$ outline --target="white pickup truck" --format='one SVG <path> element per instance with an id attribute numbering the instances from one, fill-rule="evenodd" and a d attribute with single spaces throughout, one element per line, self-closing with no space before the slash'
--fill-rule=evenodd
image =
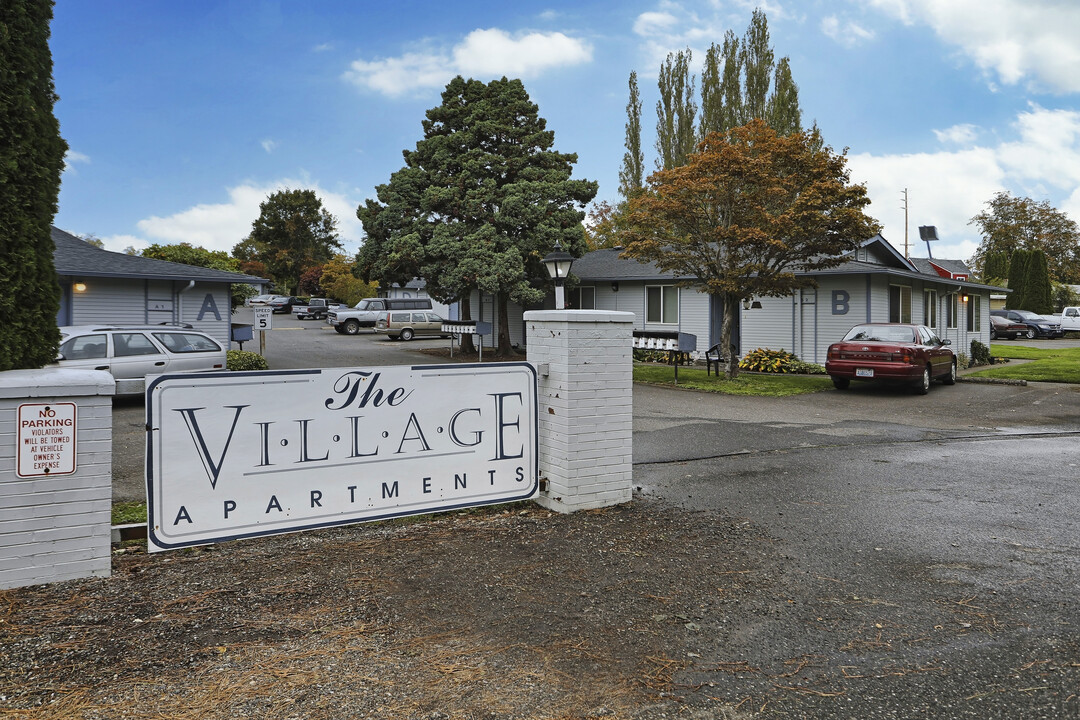
<path id="1" fill-rule="evenodd" d="M 1062 331 L 1080 331 L 1080 307 L 1064 307 L 1060 317 L 1061 327 Z"/>
<path id="2" fill-rule="evenodd" d="M 389 298 L 368 298 L 360 301 L 352 308 L 342 307 L 330 310 L 327 316 L 327 322 L 339 333 L 351 335 L 357 334 L 363 326 L 374 329 L 376 321 L 381 313 L 391 310 L 417 309 L 430 310 L 432 306 L 430 299 L 424 298 L 393 299 Z"/>

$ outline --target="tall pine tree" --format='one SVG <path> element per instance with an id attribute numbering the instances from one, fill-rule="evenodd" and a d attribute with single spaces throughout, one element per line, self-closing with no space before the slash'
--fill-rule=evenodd
<path id="1" fill-rule="evenodd" d="M 0 189 L 0 303 L 0 370 L 41 367 L 55 359 L 59 341 L 57 320 L 60 304 L 60 292 L 53 259 L 54 248 L 50 228 L 57 209 L 60 180 L 67 145 L 60 135 L 59 124 L 52 110 L 57 99 L 52 76 L 52 56 L 48 45 L 53 4 L 51 0 L 3 0 L 0 4 Z"/>

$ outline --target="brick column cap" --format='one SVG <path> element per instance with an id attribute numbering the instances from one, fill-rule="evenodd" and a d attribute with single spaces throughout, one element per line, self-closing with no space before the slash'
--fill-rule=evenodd
<path id="1" fill-rule="evenodd" d="M 622 311 L 584 310 L 534 310 L 524 312 L 524 320 L 527 322 L 531 321 L 548 322 L 615 323 L 634 323 L 634 313 Z"/>
<path id="2" fill-rule="evenodd" d="M 115 394 L 115 381 L 109 372 L 96 370 L 50 367 L 38 369 L 25 369 L 0 372 L 0 399 L 66 396 L 106 395 L 110 396 Z"/>

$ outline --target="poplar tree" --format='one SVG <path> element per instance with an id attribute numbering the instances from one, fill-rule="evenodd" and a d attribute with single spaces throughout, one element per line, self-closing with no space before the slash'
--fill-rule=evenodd
<path id="1" fill-rule="evenodd" d="M 627 106 L 627 122 L 625 128 L 625 150 L 622 167 L 619 174 L 619 193 L 624 199 L 628 199 L 640 191 L 644 183 L 644 158 L 641 146 L 641 111 L 642 107 L 638 87 L 636 71 L 631 71 L 629 78 L 629 98 Z"/>
<path id="2" fill-rule="evenodd" d="M 683 165 L 694 151 L 697 140 L 695 122 L 697 107 L 695 100 L 695 77 L 690 73 L 691 51 L 687 50 L 670 53 L 661 67 L 658 79 L 660 98 L 657 103 L 657 131 L 656 148 L 658 155 L 656 163 L 657 169 L 667 169 Z"/>
<path id="3" fill-rule="evenodd" d="M 52 0 L 3 0 L 0 4 L 0 189 L 0 286 L 0 370 L 41 368 L 55 359 L 59 343 L 57 317 L 60 306 L 60 292 L 53 257 L 55 248 L 51 236 L 51 225 L 57 210 L 61 174 L 67 146 L 61 135 L 53 110 L 57 97 L 52 76 L 53 65 L 49 42 L 53 5 Z"/>
<path id="4" fill-rule="evenodd" d="M 773 86 L 773 91 L 768 99 L 765 120 L 769 126 L 782 135 L 788 135 L 801 130 L 801 110 L 799 104 L 798 87 L 792 76 L 789 59 L 785 56 L 777 64 Z"/>
<path id="5" fill-rule="evenodd" d="M 769 35 L 766 17 L 763 11 L 759 8 L 754 10 L 740 50 L 740 56 L 744 80 L 741 124 L 757 119 L 767 120 L 769 92 L 775 66 L 773 49 L 769 44 Z"/>

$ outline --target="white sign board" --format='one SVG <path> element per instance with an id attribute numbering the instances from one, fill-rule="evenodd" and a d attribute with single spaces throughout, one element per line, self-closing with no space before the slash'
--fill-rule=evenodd
<path id="1" fill-rule="evenodd" d="M 149 550 L 157 551 L 236 539 L 533 498 L 538 486 L 536 373 L 528 363 L 492 363 L 161 375 L 147 387 L 146 414 L 148 431 L 147 476 Z"/>
<path id="2" fill-rule="evenodd" d="M 272 319 L 273 315 L 272 308 L 266 306 L 262 307 L 253 307 L 253 329 L 257 331 L 272 330 Z"/>
<path id="3" fill-rule="evenodd" d="M 70 474 L 76 472 L 76 429 L 77 407 L 73 402 L 56 403 L 22 404 L 17 407 L 17 476 L 22 478 Z"/>

